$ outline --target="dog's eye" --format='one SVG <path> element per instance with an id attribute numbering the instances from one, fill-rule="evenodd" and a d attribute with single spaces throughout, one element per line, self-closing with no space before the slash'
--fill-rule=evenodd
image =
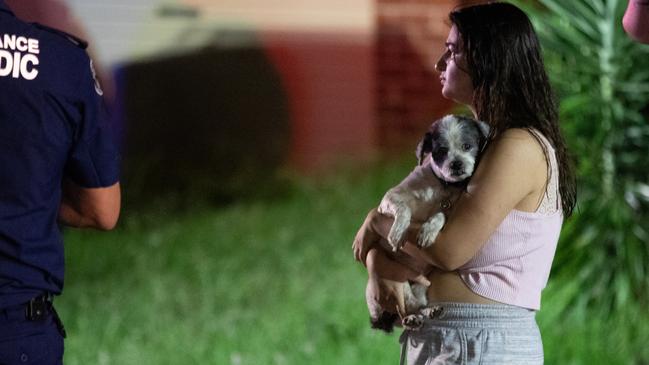
<path id="1" fill-rule="evenodd" d="M 471 145 L 469 144 L 463 144 L 462 148 L 463 148 L 464 151 L 469 151 L 471 149 Z"/>
<path id="2" fill-rule="evenodd" d="M 448 148 L 444 147 L 441 147 L 437 149 L 438 153 L 438 154 L 443 155 L 447 154 L 448 152 Z"/>

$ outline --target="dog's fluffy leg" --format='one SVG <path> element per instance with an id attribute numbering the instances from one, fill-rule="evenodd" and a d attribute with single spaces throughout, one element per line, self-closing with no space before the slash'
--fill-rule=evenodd
<path id="1" fill-rule="evenodd" d="M 411 287 L 411 293 L 413 297 L 412 304 L 418 309 L 427 306 L 428 302 L 427 297 L 427 287 L 420 284 L 414 283 L 410 285 Z"/>
<path id="2" fill-rule="evenodd" d="M 434 242 L 437 236 L 441 230 L 445 223 L 445 215 L 440 212 L 431 217 L 426 223 L 424 223 L 421 228 L 418 237 L 418 246 L 425 248 L 431 246 Z"/>
<path id="3" fill-rule="evenodd" d="M 428 304 L 427 295 L 427 287 L 423 285 L 415 283 L 407 283 L 404 287 L 404 299 L 407 313 L 415 313 Z"/>
<path id="4" fill-rule="evenodd" d="M 397 206 L 395 210 L 394 221 L 388 234 L 388 241 L 392 247 L 395 252 L 400 248 L 406 232 L 410 225 L 411 217 L 411 212 L 407 207 L 402 205 L 403 206 Z"/>
<path id="5" fill-rule="evenodd" d="M 424 322 L 424 316 L 418 311 L 427 305 L 427 287 L 420 284 L 412 284 L 406 283 L 404 286 L 404 300 L 408 315 L 402 318 L 402 325 L 406 328 L 412 330 L 417 330 L 421 328 Z"/>
<path id="6" fill-rule="evenodd" d="M 401 187 L 398 186 L 389 190 L 384 197 L 381 202 L 378 209 L 379 213 L 388 215 L 393 217 L 394 221 L 388 234 L 387 239 L 393 250 L 396 251 L 400 248 L 405 233 L 409 227 L 412 214 L 408 204 L 410 197 L 409 192 L 403 190 Z"/>

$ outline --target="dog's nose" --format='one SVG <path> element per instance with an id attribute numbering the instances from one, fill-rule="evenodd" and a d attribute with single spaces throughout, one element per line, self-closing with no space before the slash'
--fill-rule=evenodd
<path id="1" fill-rule="evenodd" d="M 451 164 L 451 168 L 454 170 L 458 170 L 462 169 L 463 165 L 464 164 L 460 161 L 453 161 Z"/>

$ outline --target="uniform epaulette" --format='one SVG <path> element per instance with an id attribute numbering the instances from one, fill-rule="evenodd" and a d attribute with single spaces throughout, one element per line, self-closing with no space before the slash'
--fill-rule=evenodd
<path id="1" fill-rule="evenodd" d="M 32 23 L 37 27 L 46 31 L 56 34 L 65 38 L 72 43 L 78 47 L 84 49 L 88 48 L 88 42 L 80 38 L 61 30 L 43 25 L 39 23 Z"/>

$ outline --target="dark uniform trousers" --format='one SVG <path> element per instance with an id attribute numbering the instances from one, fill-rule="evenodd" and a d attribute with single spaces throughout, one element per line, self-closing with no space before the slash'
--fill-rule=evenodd
<path id="1" fill-rule="evenodd" d="M 58 316 L 52 305 L 51 299 L 43 299 L 46 297 L 39 297 L 23 305 L 0 310 L 0 365 L 21 365 L 28 364 L 51 365 L 63 365 L 64 340 L 65 332 Z"/>

